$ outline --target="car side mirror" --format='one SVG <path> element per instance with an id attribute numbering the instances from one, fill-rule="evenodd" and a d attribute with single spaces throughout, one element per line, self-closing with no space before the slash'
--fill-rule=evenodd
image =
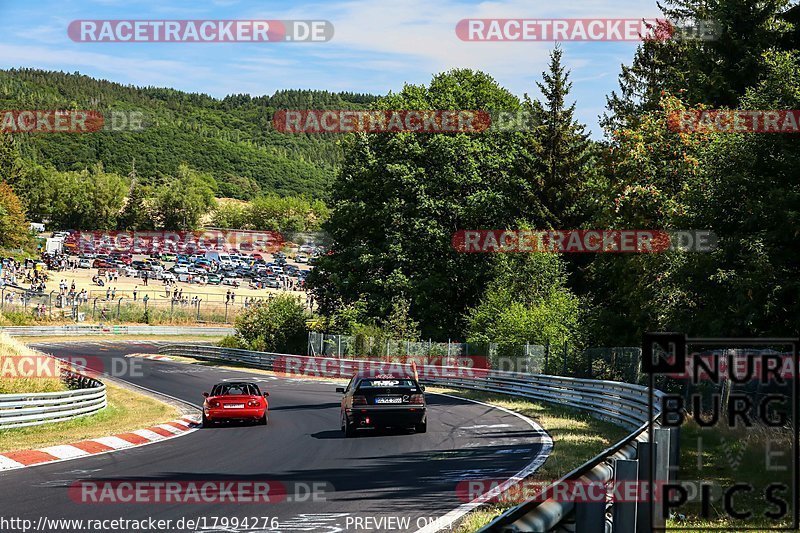
<path id="1" fill-rule="evenodd" d="M 425 391 L 425 387 L 424 385 L 420 385 L 420 389 L 421 391 Z"/>
<path id="2" fill-rule="evenodd" d="M 336 390 L 336 392 L 340 393 L 344 393 L 345 391 L 344 387 L 337 387 Z"/>
<path id="3" fill-rule="evenodd" d="M 203 395 L 206 399 L 207 398 L 210 396 L 208 392 L 204 392 Z"/>
<path id="4" fill-rule="evenodd" d="M 270 395 L 269 392 L 264 392 L 263 395 L 265 398 L 269 396 Z"/>

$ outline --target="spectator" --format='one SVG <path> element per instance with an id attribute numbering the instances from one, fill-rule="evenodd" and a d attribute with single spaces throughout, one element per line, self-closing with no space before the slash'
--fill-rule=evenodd
<path id="1" fill-rule="evenodd" d="M 135 286 L 133 290 L 133 298 L 134 302 L 137 301 L 137 292 L 138 286 Z"/>

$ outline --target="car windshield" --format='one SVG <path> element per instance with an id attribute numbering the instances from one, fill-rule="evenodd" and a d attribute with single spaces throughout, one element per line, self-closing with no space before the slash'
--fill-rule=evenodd
<path id="1" fill-rule="evenodd" d="M 255 384 L 245 383 L 228 383 L 224 384 L 220 384 L 215 386 L 212 391 L 211 396 L 249 395 L 261 395 L 259 388 Z"/>

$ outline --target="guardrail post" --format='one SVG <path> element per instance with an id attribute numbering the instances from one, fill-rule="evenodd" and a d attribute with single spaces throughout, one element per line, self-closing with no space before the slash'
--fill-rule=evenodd
<path id="1" fill-rule="evenodd" d="M 658 450 L 659 454 L 655 464 L 656 468 L 655 477 L 658 481 L 666 481 L 669 477 L 669 467 L 671 436 L 671 430 L 666 428 L 656 428 L 654 431 L 654 439 L 658 446 Z"/>
<path id="2" fill-rule="evenodd" d="M 657 443 L 645 442 L 638 441 L 637 446 L 638 469 L 637 474 L 638 480 L 644 496 L 639 498 L 637 505 L 636 528 L 636 533 L 652 533 L 652 523 L 651 502 L 654 485 L 650 469 L 651 465 L 651 461 L 657 458 Z"/>
<path id="3" fill-rule="evenodd" d="M 550 351 L 550 345 L 549 341 L 548 341 L 545 346 L 545 357 L 543 371 L 542 373 L 547 374 L 548 374 L 549 359 Z"/>
<path id="4" fill-rule="evenodd" d="M 636 529 L 637 501 L 616 501 L 613 505 L 613 527 L 612 529 L 613 533 L 633 533 Z M 638 471 L 638 460 L 617 459 L 614 463 L 614 476 L 615 486 L 620 487 L 619 494 L 628 494 L 625 486 L 631 483 L 636 483 Z M 637 489 L 637 495 L 641 492 Z"/>
<path id="5" fill-rule="evenodd" d="M 669 456 L 668 478 L 670 482 L 677 480 L 678 476 L 680 460 L 680 427 L 672 427 L 668 429 L 670 434 Z"/>
<path id="6" fill-rule="evenodd" d="M 575 507 L 576 527 L 576 531 L 583 533 L 605 533 L 605 510 L 606 504 L 604 500 L 599 501 L 594 501 L 576 502 Z M 589 485 L 595 485 L 599 486 L 599 492 L 605 494 L 606 489 L 604 484 L 600 482 L 590 482 Z M 587 489 L 587 493 L 594 492 Z"/>

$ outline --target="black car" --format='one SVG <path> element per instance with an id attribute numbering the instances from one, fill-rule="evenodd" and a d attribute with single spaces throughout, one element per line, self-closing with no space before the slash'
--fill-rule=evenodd
<path id="1" fill-rule="evenodd" d="M 341 428 L 347 438 L 355 435 L 358 429 L 397 427 L 413 428 L 417 433 L 424 433 L 427 429 L 427 414 L 424 387 L 412 375 L 388 374 L 380 374 L 368 372 L 361 372 L 353 376 L 347 386 L 336 388 L 337 392 L 345 393 L 341 403 Z"/>

